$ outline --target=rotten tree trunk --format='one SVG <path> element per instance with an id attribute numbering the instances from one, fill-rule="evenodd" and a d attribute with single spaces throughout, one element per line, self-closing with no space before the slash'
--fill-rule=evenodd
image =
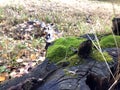
<path id="1" fill-rule="evenodd" d="M 120 18 L 113 18 L 112 22 L 113 26 L 112 29 L 114 34 L 116 35 L 120 35 Z"/>

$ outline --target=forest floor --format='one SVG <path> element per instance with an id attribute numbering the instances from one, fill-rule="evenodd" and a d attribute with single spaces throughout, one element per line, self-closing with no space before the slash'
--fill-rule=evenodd
<path id="1" fill-rule="evenodd" d="M 29 70 L 44 61 L 46 52 L 44 48 L 45 44 L 44 37 L 37 38 L 33 38 L 35 37 L 29 35 L 31 39 L 29 40 L 28 41 L 28 36 L 24 35 L 24 40 L 23 38 L 18 40 L 15 39 L 15 35 L 17 37 L 19 31 L 14 31 L 19 28 L 19 26 L 22 25 L 21 27 L 24 27 L 25 23 L 29 21 L 33 21 L 36 20 L 41 21 L 46 23 L 53 23 L 55 24 L 57 29 L 63 31 L 65 37 L 68 36 L 79 36 L 86 33 L 96 33 L 100 34 L 112 32 L 111 27 L 112 27 L 112 23 L 111 21 L 114 16 L 119 17 L 120 10 L 120 6 L 116 3 L 112 2 L 106 2 L 95 0 L 66 0 L 0 0 L 0 82 L 7 80 L 11 78 L 19 77 L 25 73 L 29 73 Z M 23 37 L 22 33 L 21 35 L 20 33 L 21 37 Z"/>

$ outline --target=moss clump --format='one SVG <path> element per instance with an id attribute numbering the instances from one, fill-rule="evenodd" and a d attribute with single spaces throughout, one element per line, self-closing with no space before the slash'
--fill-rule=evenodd
<path id="1" fill-rule="evenodd" d="M 56 63 L 65 58 L 66 52 L 66 47 L 62 45 L 55 45 L 51 47 L 48 49 L 47 55 L 47 59 L 48 57 L 52 62 Z"/>
<path id="2" fill-rule="evenodd" d="M 74 66 L 79 65 L 82 60 L 82 59 L 79 58 L 77 54 L 76 54 L 74 55 L 73 55 L 70 57 L 66 59 L 62 60 L 58 62 L 57 61 L 57 65 L 60 65 L 61 63 L 68 62 L 70 64 L 67 66 Z"/>
<path id="3" fill-rule="evenodd" d="M 51 61 L 55 63 L 57 63 L 65 59 L 68 60 L 69 57 L 73 55 L 74 52 L 73 52 L 71 48 L 76 48 L 77 49 L 81 42 L 82 42 L 86 39 L 81 39 L 74 37 L 69 37 L 65 38 L 61 38 L 55 41 L 53 46 L 51 46 L 48 48 L 46 57 Z"/>
<path id="4" fill-rule="evenodd" d="M 102 38 L 101 39 L 100 44 L 102 48 L 107 48 L 116 47 L 115 41 L 113 35 L 108 35 L 110 36 L 106 36 Z M 119 48 L 120 46 L 120 36 L 115 36 L 118 46 Z"/>
<path id="5" fill-rule="evenodd" d="M 94 50 L 91 55 L 92 58 L 99 61 L 105 61 L 103 58 L 102 54 L 98 51 L 96 50 Z M 113 58 L 106 52 L 102 52 L 104 56 L 105 57 L 107 62 L 112 62 L 113 60 Z"/>
<path id="6" fill-rule="evenodd" d="M 71 63 L 70 64 L 69 66 L 74 66 L 79 65 L 81 60 L 78 56 L 77 54 L 72 56 L 67 60 Z"/>
<path id="7" fill-rule="evenodd" d="M 81 43 L 87 39 L 72 37 L 68 37 L 66 38 L 61 38 L 55 41 L 54 44 L 55 45 L 50 46 L 48 49 L 46 57 L 52 62 L 57 64 L 60 65 L 61 63 L 65 63 L 68 62 L 69 64 L 69 66 L 75 66 L 80 64 L 83 60 L 82 58 L 78 57 L 78 55 L 76 54 L 74 54 L 73 50 L 70 48 L 74 48 L 77 49 L 79 47 L 80 43 Z M 92 57 L 90 58 L 92 58 L 99 61 L 104 61 L 103 57 L 99 51 L 95 50 L 93 50 L 90 56 Z M 110 36 L 108 36 L 102 39 L 100 43 L 101 43 L 102 46 L 104 43 L 108 45 L 109 44 L 111 44 L 112 46 L 116 45 L 113 43 L 108 43 L 111 41 L 113 41 L 111 40 L 109 42 L 109 38 L 110 39 L 112 39 L 112 38 L 111 34 Z M 108 62 L 111 62 L 113 60 L 111 56 L 106 52 L 103 52 L 103 54 Z M 108 40 L 107 42 L 106 38 L 107 40 L 108 38 Z M 102 47 L 104 47 L 103 45 Z M 118 41 L 118 38 L 117 39 Z"/>

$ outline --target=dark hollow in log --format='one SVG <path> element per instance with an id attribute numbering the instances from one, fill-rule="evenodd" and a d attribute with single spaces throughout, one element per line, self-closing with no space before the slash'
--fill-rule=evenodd
<path id="1" fill-rule="evenodd" d="M 116 35 L 120 35 L 120 18 L 113 18 L 112 22 L 113 26 L 112 29 L 114 34 Z"/>

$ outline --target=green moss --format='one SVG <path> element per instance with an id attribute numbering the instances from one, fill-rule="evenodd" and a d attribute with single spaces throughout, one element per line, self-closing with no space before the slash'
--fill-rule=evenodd
<path id="1" fill-rule="evenodd" d="M 70 65 L 68 66 L 74 66 L 79 65 L 82 60 L 82 59 L 79 58 L 77 54 L 75 55 L 74 55 L 69 58 L 68 59 L 69 63 L 70 61 Z"/>
<path id="2" fill-rule="evenodd" d="M 63 69 L 66 76 L 71 76 L 71 73 L 70 75 L 69 70 L 65 69 Z"/>
<path id="3" fill-rule="evenodd" d="M 107 48 L 116 47 L 115 41 L 113 35 L 108 35 L 110 36 L 106 36 L 102 38 L 101 39 L 100 44 L 102 48 Z M 120 36 L 115 36 L 118 46 L 119 48 L 120 46 Z"/>
<path id="4" fill-rule="evenodd" d="M 83 60 L 79 58 L 77 54 L 76 54 L 74 55 L 73 55 L 70 57 L 66 59 L 60 60 L 61 61 L 57 62 L 57 65 L 60 65 L 61 63 L 68 62 L 70 64 L 67 66 L 74 66 L 79 65 L 82 61 Z"/>
<path id="5" fill-rule="evenodd" d="M 52 62 L 56 63 L 65 58 L 66 52 L 66 47 L 62 45 L 55 45 L 51 47 L 48 49 L 47 55 L 47 59 L 48 57 Z"/>
<path id="6" fill-rule="evenodd" d="M 64 61 L 64 59 L 69 61 L 71 59 L 68 60 L 69 57 L 73 58 L 70 56 L 72 56 L 74 52 L 70 49 L 72 48 L 76 48 L 77 49 L 81 42 L 82 42 L 86 39 L 81 39 L 74 37 L 68 37 L 66 38 L 61 38 L 55 41 L 53 46 L 52 46 L 48 48 L 46 57 L 50 60 L 55 63 L 59 63 L 60 61 Z"/>
<path id="7" fill-rule="evenodd" d="M 102 54 L 98 51 L 96 50 L 94 50 L 91 55 L 92 58 L 99 61 L 104 61 Z M 107 52 L 103 52 L 104 57 L 106 58 L 107 62 L 111 62 L 113 59 Z"/>
<path id="8" fill-rule="evenodd" d="M 81 43 L 86 39 L 73 37 L 68 37 L 66 38 L 61 38 L 55 41 L 54 44 L 55 45 L 50 46 L 48 49 L 46 57 L 52 62 L 57 64 L 58 65 L 62 64 L 60 63 L 68 62 L 69 64 L 69 66 L 74 66 L 78 65 L 83 62 L 83 59 L 78 57 L 78 56 L 76 53 L 75 55 L 71 48 L 73 48 L 77 49 L 79 47 L 80 43 Z M 93 51 L 90 56 L 94 59 L 100 61 L 104 61 L 103 57 L 100 52 L 96 51 L 98 50 L 93 50 Z M 110 36 L 112 35 L 108 36 L 104 38 L 102 38 L 101 42 L 100 42 L 103 48 L 103 44 L 105 41 L 105 45 L 107 42 L 107 45 L 110 44 L 113 46 L 114 43 L 110 43 L 108 42 L 113 41 L 111 40 L 109 41 L 109 39 L 113 38 Z M 103 54 L 109 63 L 110 62 L 113 60 L 111 56 L 106 52 L 103 52 Z M 117 41 L 119 37 L 117 36 L 116 35 L 117 39 Z M 108 39 L 108 41 L 107 40 L 105 39 Z"/>
<path id="9" fill-rule="evenodd" d="M 58 45 L 62 44 L 60 45 L 68 46 L 72 46 L 70 45 L 74 46 L 78 46 L 80 43 L 78 42 L 81 42 L 85 40 L 86 39 L 82 39 L 74 37 L 69 37 L 65 38 L 61 38 L 57 40 L 56 40 L 54 44 Z"/>

